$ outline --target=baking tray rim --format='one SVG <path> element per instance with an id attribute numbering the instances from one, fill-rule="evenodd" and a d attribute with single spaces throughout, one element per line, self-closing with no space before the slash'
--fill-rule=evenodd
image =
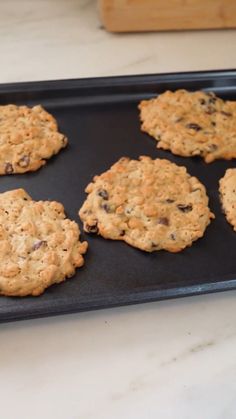
<path id="1" fill-rule="evenodd" d="M 156 83 L 160 77 L 160 81 L 184 81 L 186 77 L 190 80 L 195 78 L 204 79 L 205 76 L 217 78 L 224 76 L 227 77 L 236 77 L 236 68 L 234 69 L 221 69 L 193 71 L 177 72 L 154 73 L 150 73 L 126 75 L 120 75 L 92 77 L 61 79 L 50 79 L 30 81 L 25 81 L 4 83 L 0 83 L 0 93 L 16 91 L 29 90 L 33 87 L 40 91 L 43 85 L 44 90 L 50 89 L 51 90 L 58 90 L 88 87 L 96 87 L 100 88 L 111 87 L 112 82 L 112 87 L 127 86 L 141 82 L 145 82 L 149 83 L 152 81 Z"/>

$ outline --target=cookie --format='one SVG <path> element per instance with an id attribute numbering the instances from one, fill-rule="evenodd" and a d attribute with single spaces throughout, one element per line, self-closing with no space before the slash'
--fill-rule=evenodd
<path id="1" fill-rule="evenodd" d="M 107 171 L 99 176 L 95 176 L 92 183 L 86 187 L 87 198 L 79 212 L 80 217 L 83 222 L 84 230 L 89 233 L 95 233 L 107 239 L 122 240 L 135 247 L 148 252 L 163 249 L 172 252 L 180 251 L 202 236 L 213 215 L 208 206 L 208 199 L 205 188 L 196 177 L 191 177 L 187 172 L 185 167 L 180 167 L 169 161 L 159 159 L 153 160 L 149 157 L 141 156 L 138 161 L 127 158 L 122 158 Z"/>
<path id="2" fill-rule="evenodd" d="M 232 168 L 226 170 L 224 177 L 220 179 L 219 185 L 219 191 L 223 210 L 226 216 L 227 221 L 232 225 L 234 230 L 236 231 L 236 168 L 232 169 Z"/>
<path id="3" fill-rule="evenodd" d="M 75 222 L 65 218 L 64 208 L 60 203 L 53 201 L 33 201 L 29 195 L 22 189 L 17 189 L 0 194 L 0 294 L 8 296 L 24 296 L 31 295 L 36 296 L 42 293 L 46 288 L 55 283 L 59 283 L 74 275 L 76 268 L 82 266 L 84 262 L 83 255 L 87 249 L 87 243 L 79 241 L 80 232 L 78 226 Z"/>
<path id="4" fill-rule="evenodd" d="M 8 105 L 4 106 L 0 106 L 0 175 L 8 174 L 23 173 L 30 171 L 35 171 L 45 164 L 47 159 L 58 152 L 67 145 L 67 138 L 62 134 L 58 132 L 57 124 L 52 115 L 51 115 L 39 105 L 31 108 L 25 106 Z"/>
<path id="5" fill-rule="evenodd" d="M 174 154 L 185 157 L 194 156 L 201 156 L 208 163 L 220 158 L 228 160 L 236 157 L 236 102 L 230 101 L 224 101 L 216 96 L 214 93 L 206 93 L 202 91 L 193 92 L 189 92 L 185 90 L 178 90 L 174 92 L 168 91 L 153 99 L 141 101 L 139 105 L 142 131 L 146 132 L 152 136 L 157 140 L 157 147 L 165 150 L 169 150 Z"/>

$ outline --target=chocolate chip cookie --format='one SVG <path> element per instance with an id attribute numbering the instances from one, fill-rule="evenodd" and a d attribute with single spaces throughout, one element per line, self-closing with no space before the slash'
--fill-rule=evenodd
<path id="1" fill-rule="evenodd" d="M 214 93 L 208 93 L 201 91 L 193 92 L 189 92 L 185 90 L 178 90 L 174 92 L 167 91 L 155 98 L 148 100 L 143 100 L 139 105 L 141 124 L 142 131 L 146 132 L 157 140 L 157 147 L 162 149 L 169 150 L 174 154 L 187 157 L 192 156 L 201 156 L 208 163 L 220 158 L 229 160 L 236 157 L 236 102 L 230 101 L 224 101 L 216 96 Z"/>
<path id="2" fill-rule="evenodd" d="M 192 242 L 203 236 L 204 232 L 210 221 L 214 216 L 208 206 L 208 199 L 205 188 L 196 177 L 189 176 L 185 167 L 180 167 L 167 160 L 157 159 L 153 160 L 149 157 L 141 156 L 138 161 L 127 158 L 122 158 L 107 171 L 99 176 L 95 176 L 92 183 L 87 186 L 86 191 L 88 196 L 79 212 L 80 217 L 83 222 L 84 230 L 89 233 L 95 233 L 107 239 L 122 240 L 135 247 L 148 252 L 164 249 L 171 252 L 179 252 L 187 246 L 191 246 Z"/>
<path id="3" fill-rule="evenodd" d="M 80 232 L 77 224 L 65 217 L 64 208 L 60 203 L 52 201 L 35 201 L 22 189 L 17 189 L 0 194 L 0 294 L 8 296 L 24 296 L 31 295 L 36 296 L 42 293 L 46 288 L 55 283 L 59 283 L 74 275 L 76 268 L 82 266 L 84 262 L 83 255 L 87 249 L 87 243 L 79 241 Z"/>
<path id="4" fill-rule="evenodd" d="M 231 169 L 227 169 L 223 178 L 221 178 L 219 183 L 220 185 L 219 189 L 222 206 L 224 212 L 226 216 L 227 221 L 232 225 L 234 230 L 236 231 L 236 168 L 229 168 Z"/>
<path id="5" fill-rule="evenodd" d="M 63 134 L 59 133 L 56 121 L 50 114 L 39 105 L 31 108 L 26 106 L 6 105 L 7 106 L 0 106 L 0 175 L 6 174 L 23 173 L 30 171 L 35 171 L 45 164 L 47 159 L 58 152 L 67 145 L 67 139 Z"/>

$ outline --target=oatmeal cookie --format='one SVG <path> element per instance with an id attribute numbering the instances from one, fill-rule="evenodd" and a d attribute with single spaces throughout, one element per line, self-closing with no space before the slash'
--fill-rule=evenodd
<path id="1" fill-rule="evenodd" d="M 83 222 L 84 230 L 89 233 L 95 233 L 107 239 L 122 240 L 135 247 L 148 252 L 163 249 L 172 252 L 180 251 L 202 236 L 213 215 L 208 206 L 208 199 L 205 188 L 196 177 L 189 176 L 185 167 L 180 167 L 167 160 L 157 159 L 153 160 L 149 157 L 141 156 L 138 161 L 127 158 L 122 158 L 107 171 L 99 176 L 95 176 L 92 183 L 87 186 L 86 191 L 88 196 L 79 212 L 80 217 Z"/>
<path id="2" fill-rule="evenodd" d="M 67 138 L 62 134 L 58 130 L 57 124 L 52 115 L 51 115 L 39 105 L 31 108 L 25 106 L 8 105 L 4 106 L 0 106 L 0 175 L 8 174 L 23 173 L 30 171 L 35 171 L 45 164 L 47 159 L 58 152 L 67 145 Z"/>
<path id="3" fill-rule="evenodd" d="M 232 225 L 234 230 L 236 231 L 236 168 L 229 168 L 231 169 L 227 169 L 223 178 L 221 178 L 219 183 L 220 185 L 219 189 L 222 206 L 224 212 L 226 216 L 227 221 Z"/>
<path id="4" fill-rule="evenodd" d="M 220 158 L 228 160 L 236 157 L 236 102 L 232 101 L 224 101 L 216 96 L 214 93 L 208 93 L 201 91 L 193 92 L 189 92 L 185 90 L 178 90 L 174 92 L 167 91 L 155 98 L 148 100 L 143 100 L 139 105 L 141 124 L 142 131 L 146 132 L 157 140 L 157 147 L 162 149 L 169 150 L 174 154 L 187 157 L 192 156 L 201 156 L 208 163 Z"/>
<path id="5" fill-rule="evenodd" d="M 84 262 L 83 255 L 87 249 L 87 243 L 79 241 L 80 232 L 77 223 L 66 218 L 62 204 L 54 201 L 35 201 L 22 189 L 17 189 L 0 194 L 0 294 L 8 296 L 21 296 L 32 295 L 36 296 L 40 294 L 48 287 L 53 284 L 62 282 L 68 277 L 74 275 L 76 268 L 82 266 Z"/>

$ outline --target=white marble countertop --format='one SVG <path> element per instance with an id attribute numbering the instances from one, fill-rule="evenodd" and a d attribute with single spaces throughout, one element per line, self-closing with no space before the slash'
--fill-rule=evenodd
<path id="1" fill-rule="evenodd" d="M 236 415 L 236 358 L 235 354 L 236 336 L 236 292 L 224 293 L 86 313 L 0 325 L 0 394 L 2 419 L 158 419 L 234 419 Z M 0 82 L 98 76 L 124 74 L 167 72 L 188 70 L 236 68 L 236 30 L 173 33 L 127 34 L 117 35 L 105 33 L 97 17 L 95 1 L 69 0 L 9 0 L 0 4 L 0 49 L 1 57 Z"/>

